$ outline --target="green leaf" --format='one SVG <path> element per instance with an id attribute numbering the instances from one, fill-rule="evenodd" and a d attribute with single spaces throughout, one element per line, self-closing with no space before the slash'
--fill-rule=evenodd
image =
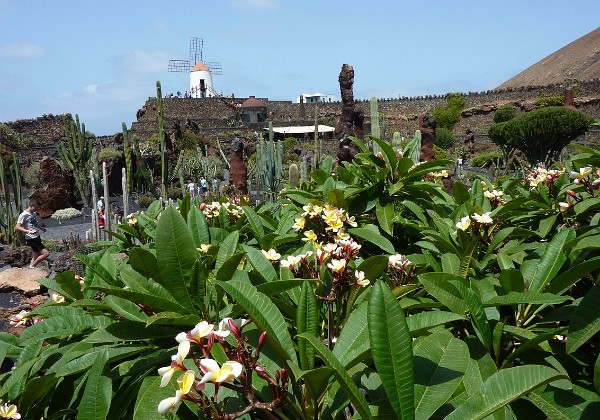
<path id="1" fill-rule="evenodd" d="M 467 287 L 463 282 L 453 281 L 453 284 L 459 292 L 468 306 L 471 315 L 471 319 L 478 335 L 482 342 L 486 347 L 489 352 L 492 347 L 492 332 L 489 325 L 487 317 L 479 296 L 471 289 Z"/>
<path id="2" fill-rule="evenodd" d="M 262 220 L 258 214 L 251 208 L 247 206 L 243 206 L 244 215 L 245 215 L 248 222 L 256 239 L 260 242 L 265 235 L 264 226 L 263 228 Z"/>
<path id="3" fill-rule="evenodd" d="M 190 314 L 193 310 L 193 304 L 186 287 L 186 278 L 193 267 L 198 253 L 192 245 L 192 239 L 185 222 L 177 210 L 174 207 L 170 206 L 164 210 L 158 222 L 156 242 L 156 254 L 161 276 L 160 282 L 181 305 Z"/>
<path id="4" fill-rule="evenodd" d="M 297 333 L 301 334 L 305 333 L 317 337 L 319 319 L 317 302 L 314 290 L 312 286 L 309 282 L 305 282 L 302 286 L 300 298 L 298 304 L 296 317 Z M 298 342 L 300 365 L 301 369 L 306 370 L 314 368 L 315 354 L 314 348 L 307 346 L 307 342 L 303 339 L 299 337 Z"/>
<path id="5" fill-rule="evenodd" d="M 134 408 L 133 420 L 163 420 L 165 417 L 159 414 L 157 410 L 159 402 L 163 399 L 174 396 L 176 390 L 172 383 L 164 387 L 160 387 L 161 377 L 157 376 L 147 376 L 143 381 L 137 396 Z"/>
<path id="6" fill-rule="evenodd" d="M 403 311 L 389 288 L 383 281 L 375 283 L 372 290 L 368 308 L 368 319 L 369 335 L 371 346 L 371 353 L 387 395 L 392 406 L 398 417 L 404 419 L 414 418 L 414 391 L 412 339 L 407 325 Z"/>
<path id="7" fill-rule="evenodd" d="M 483 306 L 502 306 L 507 305 L 530 304 L 559 304 L 571 299 L 569 296 L 558 296 L 552 293 L 524 292 L 523 293 L 517 292 L 509 292 L 507 295 L 495 296 L 483 302 Z"/>
<path id="8" fill-rule="evenodd" d="M 253 285 L 232 280 L 227 282 L 221 281 L 216 282 L 225 292 L 235 299 L 238 304 L 243 307 L 259 329 L 267 332 L 267 339 L 282 360 L 290 360 L 297 364 L 296 353 L 285 320 L 273 302 L 265 295 L 257 291 Z"/>
<path id="9" fill-rule="evenodd" d="M 112 381 L 110 377 L 109 367 L 107 366 L 108 358 L 108 352 L 105 350 L 98 354 L 94 363 L 90 370 L 81 402 L 79 408 L 77 420 L 106 419 L 110 406 L 112 394 Z"/>
<path id="10" fill-rule="evenodd" d="M 449 415 L 446 420 L 482 419 L 515 400 L 529 393 L 539 386 L 561 379 L 568 379 L 568 377 L 549 367 L 538 365 L 524 365 L 501 370 L 488 378 L 483 384 L 482 388 Z"/>
<path id="11" fill-rule="evenodd" d="M 376 206 L 376 216 L 380 226 L 384 231 L 390 235 L 393 235 L 393 227 L 395 212 L 393 203 L 389 203 L 385 205 L 378 203 Z"/>
<path id="12" fill-rule="evenodd" d="M 377 255 L 369 257 L 359 264 L 356 270 L 364 272 L 365 278 L 371 280 L 372 283 L 379 278 L 383 272 L 387 269 L 389 259 L 387 256 Z"/>
<path id="13" fill-rule="evenodd" d="M 364 419 L 371 419 L 373 418 L 369 410 L 367 401 L 340 362 L 324 344 L 320 340 L 313 336 L 305 333 L 298 336 L 300 338 L 304 338 L 311 344 L 325 364 L 329 367 L 333 369 L 333 373 L 337 381 L 360 415 Z"/>
<path id="14" fill-rule="evenodd" d="M 267 282 L 274 282 L 279 281 L 279 277 L 272 264 L 263 254 L 263 253 L 255 248 L 251 247 L 247 245 L 242 245 L 242 249 L 246 252 L 246 256 L 251 265 L 254 267 L 254 271 Z"/>
<path id="15" fill-rule="evenodd" d="M 572 353 L 591 338 L 595 334 L 600 330 L 600 283 L 596 283 L 587 293 L 580 302 L 572 316 L 568 332 L 568 336 L 566 349 L 568 353 Z"/>
<path id="16" fill-rule="evenodd" d="M 21 334 L 20 338 L 22 345 L 26 345 L 33 341 L 50 338 L 64 338 L 82 333 L 90 329 L 103 327 L 108 325 L 113 322 L 108 317 L 102 316 L 92 316 L 86 315 L 55 316 L 33 325 L 29 327 Z"/>
<path id="17" fill-rule="evenodd" d="M 220 244 L 216 259 L 215 268 L 218 271 L 227 259 L 228 259 L 236 253 L 238 245 L 239 239 L 239 231 L 234 231 L 229 233 L 225 239 Z"/>
<path id="18" fill-rule="evenodd" d="M 414 314 L 406 318 L 407 324 L 412 336 L 416 336 L 436 326 L 452 322 L 466 319 L 465 316 L 459 315 L 452 312 L 442 311 L 427 311 Z"/>
<path id="19" fill-rule="evenodd" d="M 203 244 L 210 244 L 210 233 L 208 224 L 204 215 L 201 210 L 197 206 L 193 206 L 190 210 L 188 214 L 187 221 L 187 225 L 195 248 L 199 248 Z"/>
<path id="20" fill-rule="evenodd" d="M 133 269 L 153 279 L 158 282 L 162 280 L 158 263 L 155 254 L 148 250 L 141 247 L 134 247 L 130 250 L 129 257 L 129 263 Z"/>
<path id="21" fill-rule="evenodd" d="M 468 306 L 459 292 L 454 285 L 450 283 L 451 280 L 464 281 L 462 277 L 444 273 L 424 273 L 417 276 L 420 282 L 430 294 L 456 314 L 463 315 L 468 310 Z"/>
<path id="22" fill-rule="evenodd" d="M 111 309 L 124 318 L 132 321 L 145 322 L 148 317 L 140 308 L 139 306 L 132 302 L 126 299 L 111 295 L 107 295 L 102 299 Z"/>
<path id="23" fill-rule="evenodd" d="M 449 334 L 445 333 L 434 333 L 415 342 L 414 350 L 415 394 L 415 419 L 429 419 L 452 395 L 461 382 L 470 361 L 468 348 L 465 343 Z"/>
<path id="24" fill-rule="evenodd" d="M 67 271 L 57 274 L 55 277 L 55 281 L 60 285 L 62 290 L 66 295 L 72 299 L 83 299 L 83 294 L 81 290 L 81 285 L 78 280 L 75 279 L 75 275 L 72 271 Z"/>
<path id="25" fill-rule="evenodd" d="M 349 229 L 349 233 L 364 240 L 377 246 L 384 251 L 391 254 L 395 254 L 395 249 L 391 242 L 372 228 L 368 228 L 369 224 L 364 227 L 360 227 L 354 228 Z"/>
<path id="26" fill-rule="evenodd" d="M 355 365 L 358 361 L 363 360 L 370 351 L 369 335 L 367 319 L 368 301 L 365 300 L 354 309 L 350 314 L 339 335 L 332 352 L 334 356 L 338 359 L 345 369 L 348 369 Z"/>
<path id="27" fill-rule="evenodd" d="M 525 283 L 529 285 L 529 291 L 541 292 L 547 284 L 551 281 L 558 272 L 566 260 L 566 256 L 563 251 L 564 245 L 575 237 L 575 231 L 571 228 L 563 230 L 556 234 L 548 244 L 542 256 L 539 260 L 527 260 L 523 263 L 522 268 Z"/>
<path id="28" fill-rule="evenodd" d="M 147 327 L 153 324 L 166 325 L 175 325 L 179 326 L 192 327 L 198 323 L 202 321 L 202 320 L 199 316 L 194 314 L 186 315 L 181 315 L 180 313 L 172 312 L 160 312 L 160 313 L 153 315 L 145 320 Z"/>

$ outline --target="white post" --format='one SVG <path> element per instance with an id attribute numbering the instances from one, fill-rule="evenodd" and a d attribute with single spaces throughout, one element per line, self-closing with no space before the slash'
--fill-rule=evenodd
<path id="1" fill-rule="evenodd" d="M 103 162 L 103 178 L 104 186 L 105 208 L 105 213 L 104 217 L 105 221 L 105 230 L 111 230 L 110 206 L 110 200 L 108 183 L 107 168 L 106 162 Z M 108 239 L 107 235 L 105 235 L 105 239 Z"/>
<path id="2" fill-rule="evenodd" d="M 99 235 L 100 231 L 99 230 L 96 204 L 98 200 L 96 189 L 95 180 L 93 170 L 90 170 L 90 181 L 92 196 L 92 212 L 91 216 L 92 230 L 92 239 L 96 241 L 100 241 Z"/>
<path id="3" fill-rule="evenodd" d="M 129 213 L 129 191 L 127 190 L 128 182 L 125 168 L 122 168 L 122 178 L 123 200 L 123 214 L 125 218 Z"/>

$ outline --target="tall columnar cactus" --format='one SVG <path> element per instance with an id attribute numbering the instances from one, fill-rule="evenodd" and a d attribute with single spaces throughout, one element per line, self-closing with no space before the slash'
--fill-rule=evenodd
<path id="1" fill-rule="evenodd" d="M 269 139 L 266 143 L 261 136 L 258 143 L 256 155 L 257 165 L 257 169 L 261 179 L 261 183 L 264 189 L 263 192 L 267 200 L 273 201 L 279 189 L 283 175 L 283 146 L 280 141 L 275 144 L 274 137 L 273 127 L 271 122 L 269 122 Z"/>
<path id="2" fill-rule="evenodd" d="M 127 126 L 125 122 L 122 122 L 123 140 L 123 149 L 125 161 L 125 166 L 127 183 L 125 187 L 127 191 L 123 191 L 123 195 L 127 194 L 129 196 L 133 189 L 133 157 L 132 148 L 129 140 L 129 136 Z"/>
<path id="3" fill-rule="evenodd" d="M 93 145 L 93 140 L 90 138 L 86 138 L 85 125 L 80 124 L 78 114 L 74 123 L 71 119 L 65 118 L 63 122 L 65 134 L 67 141 L 67 148 L 63 143 L 59 143 L 59 153 L 62 161 L 67 168 L 72 171 L 79 194 L 85 207 L 90 206 L 90 201 L 88 172 L 90 168 Z"/>
<path id="4" fill-rule="evenodd" d="M 302 181 L 306 181 L 308 176 L 307 159 L 307 158 L 308 157 L 304 156 L 300 165 L 300 178 Z"/>
<path id="5" fill-rule="evenodd" d="M 370 101 L 371 125 L 371 136 L 376 138 L 381 139 L 381 131 L 379 114 L 378 107 L 378 102 L 376 97 L 372 97 Z M 373 154 L 381 153 L 381 149 L 377 143 L 373 141 L 372 145 L 373 149 Z"/>
<path id="6" fill-rule="evenodd" d="M 291 185 L 297 188 L 299 185 L 299 169 L 297 164 L 293 163 L 289 165 L 289 178 L 288 180 Z"/>
<path id="7" fill-rule="evenodd" d="M 165 124 L 163 101 L 160 81 L 156 81 L 157 97 L 157 108 L 159 132 L 158 134 L 160 143 L 161 163 L 161 195 L 164 203 L 168 202 L 167 192 L 168 176 L 168 167 L 166 143 L 164 124 Z"/>
<path id="8" fill-rule="evenodd" d="M 397 152 L 400 150 L 401 150 L 402 138 L 399 132 L 394 132 L 393 135 L 391 143 L 392 148 Z"/>
<path id="9" fill-rule="evenodd" d="M 411 154 L 410 156 L 414 164 L 420 163 L 421 145 L 422 141 L 421 136 L 421 132 L 420 130 L 416 130 L 413 138 L 410 144 L 412 146 L 411 150 Z"/>
<path id="10" fill-rule="evenodd" d="M 4 240 L 6 243 L 17 244 L 19 238 L 15 229 L 17 214 L 23 211 L 22 203 L 21 188 L 20 165 L 16 153 L 13 152 L 13 161 L 7 168 L 0 157 L 0 185 L 4 194 L 4 205 L 0 205 L 0 232 L 4 234 Z M 12 191 L 12 197 L 15 203 L 15 212 L 11 203 L 11 189 Z"/>

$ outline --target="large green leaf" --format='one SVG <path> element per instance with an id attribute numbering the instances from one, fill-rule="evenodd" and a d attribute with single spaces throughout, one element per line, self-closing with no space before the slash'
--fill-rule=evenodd
<path id="1" fill-rule="evenodd" d="M 225 262 L 228 259 L 236 253 L 238 245 L 239 239 L 239 231 L 234 231 L 229 233 L 225 239 L 220 244 L 216 259 L 215 268 L 218 271 Z"/>
<path id="2" fill-rule="evenodd" d="M 505 295 L 491 297 L 483 302 L 483 306 L 499 306 L 506 305 L 529 304 L 559 304 L 571 299 L 567 296 L 558 296 L 552 293 L 526 292 L 516 292 L 512 291 Z"/>
<path id="3" fill-rule="evenodd" d="M 414 350 L 415 398 L 415 419 L 428 419 L 450 398 L 460 383 L 469 363 L 469 351 L 467 345 L 446 332 L 444 333 L 434 333 L 415 342 Z"/>
<path id="4" fill-rule="evenodd" d="M 541 292 L 545 287 L 556 275 L 566 260 L 566 256 L 563 251 L 564 245 L 575 237 L 575 231 L 570 228 L 563 230 L 556 234 L 548 244 L 541 258 L 532 260 L 526 260 L 522 266 L 522 270 L 525 283 L 529 285 L 529 291 Z"/>
<path id="5" fill-rule="evenodd" d="M 65 338 L 69 336 L 79 334 L 90 329 L 103 327 L 113 323 L 108 317 L 102 316 L 78 315 L 68 315 L 63 316 L 55 316 L 33 325 L 29 327 L 20 335 L 21 344 L 26 345 L 33 341 L 50 338 Z"/>
<path id="6" fill-rule="evenodd" d="M 340 360 L 345 369 L 348 369 L 361 360 L 370 352 L 370 345 L 369 341 L 367 317 L 368 305 L 368 301 L 365 300 L 352 311 L 343 327 L 332 351 L 335 357 Z"/>
<path id="7" fill-rule="evenodd" d="M 174 207 L 170 206 L 164 210 L 158 222 L 156 242 L 156 254 L 161 276 L 160 282 L 179 303 L 190 313 L 193 311 L 193 305 L 186 286 L 186 278 L 193 267 L 197 257 L 197 252 L 193 245 L 192 239 L 185 222 L 177 210 Z"/>
<path id="8" fill-rule="evenodd" d="M 393 203 L 389 203 L 385 205 L 378 203 L 376 206 L 376 216 L 380 226 L 384 231 L 390 235 L 393 235 L 393 227 L 395 212 Z"/>
<path id="9" fill-rule="evenodd" d="M 165 418 L 164 416 L 159 414 L 157 410 L 159 402 L 163 399 L 174 396 L 176 390 L 172 383 L 164 387 L 160 387 L 161 377 L 157 376 L 147 376 L 143 381 L 137 396 L 134 408 L 133 420 L 161 420 Z"/>
<path id="10" fill-rule="evenodd" d="M 193 206 L 188 213 L 187 222 L 188 227 L 193 241 L 194 247 L 199 248 L 203 244 L 210 244 L 210 233 L 208 224 L 204 215 L 201 210 L 197 206 Z"/>
<path id="11" fill-rule="evenodd" d="M 317 302 L 313 287 L 309 282 L 305 282 L 302 286 L 300 298 L 297 309 L 296 320 L 297 331 L 299 335 L 305 333 L 317 337 L 319 319 Z M 298 342 L 300 366 L 303 370 L 314 369 L 315 353 L 313 346 L 307 346 L 307 342 L 303 339 L 299 337 Z"/>
<path id="12" fill-rule="evenodd" d="M 554 420 L 588 419 L 592 420 L 597 418 L 600 411 L 600 397 L 596 393 L 580 387 L 574 384 L 570 384 L 571 389 L 563 389 L 557 386 L 552 385 L 548 385 L 539 388 L 530 393 L 527 398 L 539 408 L 543 411 L 547 418 Z"/>
<path id="13" fill-rule="evenodd" d="M 456 313 L 444 311 L 424 311 L 412 315 L 406 318 L 407 324 L 412 336 L 416 336 L 436 326 L 445 324 L 447 323 L 466 319 L 465 316 L 456 314 Z"/>
<path id="14" fill-rule="evenodd" d="M 453 284 L 462 296 L 464 301 L 468 306 L 472 322 L 480 339 L 486 347 L 488 351 L 492 349 L 492 332 L 489 325 L 487 317 L 480 298 L 472 289 L 467 287 L 463 282 L 453 281 Z"/>
<path id="15" fill-rule="evenodd" d="M 238 304 L 243 307 L 259 329 L 267 332 L 267 339 L 282 360 L 290 360 L 297 364 L 296 353 L 285 320 L 274 303 L 267 296 L 262 293 L 258 292 L 254 286 L 250 284 L 232 280 L 227 282 L 221 281 L 215 282 L 228 294 L 235 299 Z"/>
<path id="16" fill-rule="evenodd" d="M 414 418 L 414 403 L 412 340 L 403 311 L 388 286 L 383 282 L 376 282 L 372 289 L 368 309 L 368 317 L 369 335 L 371 346 L 371 353 L 387 395 L 394 410 L 399 418 L 406 419 Z"/>
<path id="17" fill-rule="evenodd" d="M 140 308 L 139 306 L 132 302 L 126 299 L 121 298 L 113 295 L 104 296 L 102 300 L 116 313 L 124 318 L 129 320 L 141 322 L 145 322 L 148 317 Z"/>
<path id="18" fill-rule="evenodd" d="M 265 233 L 261 218 L 253 209 L 247 206 L 243 207 L 244 214 L 248 222 L 257 241 L 260 242 Z"/>
<path id="19" fill-rule="evenodd" d="M 369 410 L 367 402 L 350 376 L 340 362 L 324 344 L 318 338 L 306 333 L 298 336 L 307 340 L 314 348 L 320 357 L 327 366 L 333 369 L 333 373 L 337 381 L 360 415 L 364 419 L 371 419 L 373 418 Z"/>
<path id="20" fill-rule="evenodd" d="M 555 278 L 546 289 L 547 293 L 552 293 L 558 295 L 562 294 L 583 277 L 600 267 L 600 257 L 594 257 L 580 263 L 568 269 Z"/>
<path id="21" fill-rule="evenodd" d="M 449 415 L 446 420 L 482 419 L 515 400 L 529 393 L 539 386 L 561 379 L 568 379 L 568 377 L 551 368 L 540 365 L 527 365 L 504 369 L 492 375 L 483 383 L 482 388 Z"/>
<path id="22" fill-rule="evenodd" d="M 105 349 L 97 355 L 94 363 L 89 373 L 81 402 L 79 408 L 77 420 L 95 420 L 106 419 L 109 410 L 112 397 L 112 381 L 110 374 L 108 363 L 108 353 Z"/>
<path id="23" fill-rule="evenodd" d="M 391 242 L 379 233 L 377 231 L 375 227 L 375 229 L 367 227 L 358 227 L 349 229 L 349 233 L 355 236 L 375 245 L 384 251 L 391 254 L 395 254 L 395 249 Z"/>
<path id="24" fill-rule="evenodd" d="M 129 263 L 133 269 L 159 282 L 161 281 L 160 269 L 155 255 L 151 251 L 141 247 L 134 247 L 130 250 L 129 257 Z"/>
<path id="25" fill-rule="evenodd" d="M 462 277 L 445 273 L 424 273 L 418 276 L 420 282 L 430 294 L 456 314 L 463 315 L 468 310 L 468 306 L 457 289 L 450 281 L 455 280 L 460 282 L 465 280 Z"/>
<path id="26" fill-rule="evenodd" d="M 272 263 L 263 255 L 263 253 L 255 248 L 246 245 L 242 245 L 242 249 L 246 252 L 246 256 L 251 265 L 254 267 L 254 271 L 267 282 L 274 282 L 280 280 L 274 268 Z"/>
<path id="27" fill-rule="evenodd" d="M 590 339 L 595 334 L 600 330 L 600 284 L 596 284 L 582 299 L 572 316 L 568 332 L 568 336 L 566 349 L 569 353 L 573 352 Z"/>

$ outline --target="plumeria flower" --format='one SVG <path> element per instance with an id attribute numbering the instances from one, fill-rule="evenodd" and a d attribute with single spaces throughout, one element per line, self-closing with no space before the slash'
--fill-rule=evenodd
<path id="1" fill-rule="evenodd" d="M 328 243 L 323 245 L 322 244 L 322 249 L 325 253 L 330 254 L 334 253 L 337 250 L 338 246 L 336 243 Z"/>
<path id="2" fill-rule="evenodd" d="M 163 415 L 169 412 L 176 412 L 182 400 L 183 393 L 178 389 L 175 396 L 164 399 L 159 403 L 158 408 L 158 413 Z"/>
<path id="3" fill-rule="evenodd" d="M 456 223 L 456 227 L 461 230 L 465 231 L 469 228 L 471 221 L 470 217 L 468 216 L 464 216 L 466 217 L 461 218 L 459 222 Z"/>
<path id="4" fill-rule="evenodd" d="M 295 223 L 292 226 L 293 229 L 297 231 L 302 230 L 304 229 L 305 223 L 306 221 L 304 217 L 300 217 L 295 219 Z"/>
<path id="5" fill-rule="evenodd" d="M 345 269 L 346 265 L 346 260 L 344 259 L 332 259 L 332 261 L 326 265 L 335 273 L 340 273 Z"/>
<path id="6" fill-rule="evenodd" d="M 199 248 L 197 248 L 198 251 L 205 254 L 207 253 L 211 245 L 209 244 L 201 244 Z"/>
<path id="7" fill-rule="evenodd" d="M 269 251 L 261 250 L 262 254 L 270 261 L 276 261 L 280 259 L 281 258 L 281 254 L 276 251 L 275 249 L 271 248 Z"/>
<path id="8" fill-rule="evenodd" d="M 570 172 L 571 178 L 575 178 L 574 182 L 575 184 L 579 184 L 580 183 L 582 179 L 590 175 L 592 171 L 592 167 L 584 167 L 579 169 L 579 172 L 572 171 Z"/>
<path id="9" fill-rule="evenodd" d="M 404 255 L 398 254 L 394 254 L 396 255 L 390 255 L 388 259 L 388 266 L 401 269 L 406 268 L 411 262 L 410 260 L 406 259 Z"/>
<path id="10" fill-rule="evenodd" d="M 129 225 L 133 225 L 137 224 L 137 218 L 135 213 L 132 213 L 127 216 L 127 221 Z"/>
<path id="11" fill-rule="evenodd" d="M 192 385 L 193 385 L 196 378 L 194 371 L 190 370 L 187 370 L 177 381 L 179 388 L 180 392 L 181 390 L 182 395 L 187 395 L 191 389 Z"/>
<path id="12" fill-rule="evenodd" d="M 317 239 L 317 235 L 315 234 L 313 230 L 309 230 L 305 232 L 304 233 L 304 238 L 301 239 L 304 241 L 314 241 Z"/>
<path id="13" fill-rule="evenodd" d="M 563 212 L 567 211 L 571 206 L 569 203 L 565 202 L 560 202 L 558 203 L 560 211 Z"/>
<path id="14" fill-rule="evenodd" d="M 210 382 L 216 383 L 231 382 L 241 374 L 243 367 L 241 363 L 234 361 L 226 361 L 221 368 L 216 361 L 212 359 L 202 359 L 200 362 L 200 367 L 204 374 L 204 375 L 200 381 L 200 385 Z"/>
<path id="15" fill-rule="evenodd" d="M 478 223 L 483 224 L 490 224 L 494 223 L 490 216 L 491 212 L 487 212 L 481 215 L 477 213 L 472 214 L 472 219 Z"/>
<path id="16" fill-rule="evenodd" d="M 75 276 L 75 280 L 76 280 L 80 283 L 80 287 L 82 292 L 84 291 L 85 283 L 85 278 L 81 276 L 76 274 Z"/>
<path id="17" fill-rule="evenodd" d="M 286 268 L 293 269 L 297 263 L 298 264 L 301 260 L 301 258 L 296 256 L 290 255 L 285 259 L 281 260 L 280 264 L 281 266 Z"/>
<path id="18" fill-rule="evenodd" d="M 161 382 L 160 387 L 166 386 L 170 381 L 175 371 L 184 369 L 183 362 L 184 355 L 182 358 L 180 351 L 175 355 L 171 356 L 172 361 L 170 365 L 166 367 L 159 368 L 158 371 L 159 376 L 161 376 Z"/>
<path id="19" fill-rule="evenodd" d="M 59 294 L 53 293 L 51 296 L 51 300 L 55 303 L 61 303 L 65 302 L 65 297 Z"/>
<path id="20" fill-rule="evenodd" d="M 350 235 L 342 230 L 340 229 L 334 237 L 335 242 L 340 241 L 350 239 Z"/>
<path id="21" fill-rule="evenodd" d="M 21 415 L 22 414 L 18 413 L 18 409 L 16 405 L 12 404 L 11 405 L 4 403 L 6 404 L 0 405 L 0 416 L 4 419 L 21 419 Z"/>
<path id="22" fill-rule="evenodd" d="M 340 218 L 336 218 L 325 222 L 329 225 L 326 227 L 326 231 L 330 230 L 335 233 L 336 232 L 343 228 L 343 222 Z"/>
<path id="23" fill-rule="evenodd" d="M 362 287 L 366 287 L 371 282 L 367 279 L 365 279 L 365 273 L 362 271 L 360 271 L 356 270 L 355 272 L 356 284 Z"/>
<path id="24" fill-rule="evenodd" d="M 354 216 L 351 216 L 346 218 L 346 223 L 352 227 L 357 227 L 358 225 L 356 221 Z"/>
<path id="25" fill-rule="evenodd" d="M 9 324 L 18 327 L 26 324 L 27 320 L 28 320 L 27 316 L 29 312 L 25 310 L 21 310 L 19 313 L 12 316 L 10 318 Z"/>

